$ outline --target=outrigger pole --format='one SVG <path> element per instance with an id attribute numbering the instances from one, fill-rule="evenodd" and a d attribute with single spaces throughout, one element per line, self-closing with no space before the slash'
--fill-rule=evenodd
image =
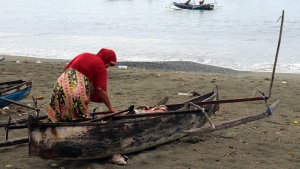
<path id="1" fill-rule="evenodd" d="M 27 108 L 32 109 L 36 111 L 40 111 L 40 109 L 29 106 L 19 103 L 15 101 L 0 97 L 0 100 L 2 100 L 16 105 Z"/>
<path id="2" fill-rule="evenodd" d="M 273 83 L 274 77 L 276 66 L 278 56 L 281 40 L 282 30 L 284 19 L 284 9 L 282 12 L 282 16 L 277 20 L 278 23 L 278 21 L 281 17 L 281 24 L 279 38 L 277 49 L 277 50 L 274 63 L 272 75 L 270 86 L 269 93 L 269 99 L 271 96 L 271 91 Z"/>

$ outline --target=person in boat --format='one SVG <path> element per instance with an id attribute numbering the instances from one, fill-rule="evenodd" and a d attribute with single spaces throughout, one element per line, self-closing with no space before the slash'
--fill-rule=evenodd
<path id="1" fill-rule="evenodd" d="M 107 69 L 111 66 L 115 66 L 117 59 L 116 55 L 114 51 L 110 49 L 102 48 L 97 54 L 87 53 L 83 53 L 78 55 L 69 63 L 64 67 L 64 71 L 55 84 L 53 90 L 52 95 L 49 106 L 47 111 L 48 117 L 46 121 L 51 122 L 59 122 L 72 121 L 80 119 L 85 118 L 89 115 L 88 106 L 89 102 L 103 102 L 107 107 L 111 113 L 118 112 L 112 105 L 109 99 L 107 91 Z"/>
<path id="2" fill-rule="evenodd" d="M 204 0 L 200 0 L 199 3 L 201 6 L 204 2 Z"/>
<path id="3" fill-rule="evenodd" d="M 191 0 L 187 0 L 185 3 L 185 5 L 189 5 L 189 4 Z"/>

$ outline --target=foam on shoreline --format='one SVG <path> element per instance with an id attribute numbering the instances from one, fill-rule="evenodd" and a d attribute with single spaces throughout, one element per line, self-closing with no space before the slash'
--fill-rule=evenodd
<path id="1" fill-rule="evenodd" d="M 148 69 L 168 71 L 194 72 L 207 73 L 221 74 L 228 75 L 246 75 L 271 79 L 272 77 L 272 72 L 262 72 L 240 71 L 232 69 L 226 68 L 225 68 L 209 65 L 200 64 L 195 62 L 186 61 L 182 61 L 148 62 L 137 62 L 134 61 L 130 62 L 117 62 L 117 65 L 124 65 L 128 67 L 129 68 Z M 38 58 L 32 57 L 18 56 L 4 55 L 0 55 L 0 57 L 4 57 L 5 58 L 4 62 L 7 61 L 12 61 L 10 62 L 18 61 L 23 62 L 21 61 L 26 61 L 36 63 L 37 61 L 41 61 L 42 63 L 59 64 L 66 64 L 71 60 L 58 59 Z M 275 78 L 277 77 L 281 77 L 287 79 L 300 78 L 300 74 L 288 73 L 276 73 L 275 71 Z"/>
<path id="2" fill-rule="evenodd" d="M 194 72 L 216 73 L 225 74 L 232 74 L 249 73 L 246 71 L 241 71 L 225 68 L 214 66 L 201 64 L 193 62 L 187 61 L 173 61 L 151 62 L 136 62 L 132 61 L 134 62 L 117 62 L 117 65 L 125 65 L 131 68 L 153 69 L 162 70 L 173 71 Z M 22 61 L 35 62 L 40 61 L 43 63 L 48 63 L 65 64 L 69 62 L 71 60 L 56 59 L 40 58 L 30 57 L 18 56 L 0 55 L 0 56 L 5 58 L 5 61 Z"/>

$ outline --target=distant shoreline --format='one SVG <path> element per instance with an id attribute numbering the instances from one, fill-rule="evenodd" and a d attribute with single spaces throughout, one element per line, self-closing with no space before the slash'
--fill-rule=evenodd
<path id="1" fill-rule="evenodd" d="M 8 55 L 0 55 L 0 57 L 4 57 L 6 59 L 3 61 L 24 61 L 35 62 L 39 60 L 42 62 L 53 63 L 66 63 L 70 61 L 66 59 L 56 59 L 42 58 L 34 57 L 24 56 Z"/>
<path id="2" fill-rule="evenodd" d="M 207 73 L 217 74 L 232 75 L 248 75 L 258 77 L 264 77 L 271 78 L 271 76 L 272 72 L 262 72 L 242 71 L 220 67 L 209 65 L 202 64 L 194 62 L 188 61 L 171 61 L 151 62 L 147 62 L 125 61 L 120 61 L 122 62 L 117 62 L 117 66 L 120 65 L 124 65 L 128 67 L 128 68 L 149 69 L 157 70 L 174 71 L 182 72 Z M 23 56 L 5 55 L 0 55 L 0 57 L 4 57 L 6 59 L 3 61 L 20 61 L 20 62 L 24 61 L 33 62 L 41 61 L 42 63 L 59 64 L 66 64 L 71 60 L 63 59 L 58 59 L 40 58 Z M 300 76 L 300 74 L 290 73 L 276 73 L 275 76 L 280 76 L 285 78 L 288 79 Z"/>
<path id="3" fill-rule="evenodd" d="M 193 72 L 215 73 L 224 74 L 239 74 L 248 73 L 251 71 L 240 71 L 232 69 L 219 67 L 216 66 L 206 65 L 194 62 L 188 61 L 171 61 L 151 62 L 147 62 L 123 61 L 125 62 L 120 61 L 122 62 L 117 62 L 117 66 L 120 65 L 125 65 L 132 68 L 151 69 L 172 71 Z M 58 59 L 38 58 L 34 57 L 18 56 L 4 55 L 0 55 L 0 57 L 4 57 L 6 62 L 7 61 L 22 61 L 35 62 L 40 61 L 43 63 L 48 63 L 65 64 L 69 62 L 71 60 Z"/>

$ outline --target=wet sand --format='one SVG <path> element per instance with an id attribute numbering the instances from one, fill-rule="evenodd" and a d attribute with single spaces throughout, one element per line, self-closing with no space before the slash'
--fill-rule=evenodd
<path id="1" fill-rule="evenodd" d="M 9 147 L 0 147 L 0 168 L 53 168 L 50 164 L 57 164 L 57 168 L 74 169 L 85 169 L 120 168 L 127 169 L 178 168 L 182 169 L 209 168 L 213 169 L 228 168 L 300 168 L 300 129 L 299 124 L 294 124 L 294 121 L 300 122 L 300 103 L 299 99 L 300 87 L 300 74 L 285 74 L 275 73 L 269 104 L 280 98 L 281 103 L 272 116 L 232 128 L 194 136 L 188 136 L 170 143 L 127 155 L 130 160 L 127 165 L 121 166 L 107 163 L 108 159 L 101 159 L 77 161 L 70 161 L 43 159 L 38 157 L 28 157 L 28 143 Z M 210 93 L 217 84 L 219 91 L 219 99 L 227 99 L 257 97 L 261 96 L 256 87 L 269 95 L 270 84 L 272 73 L 260 72 L 241 72 L 209 66 L 191 63 L 156 63 L 150 63 L 122 62 L 121 65 L 128 65 L 128 69 L 124 70 L 113 67 L 109 68 L 108 91 L 113 106 L 120 110 L 126 109 L 130 105 L 153 105 L 166 96 L 170 97 L 168 104 L 177 103 L 190 99 L 190 97 L 177 94 L 193 90 L 201 94 Z M 38 100 L 38 106 L 41 110 L 41 113 L 45 113 L 50 98 L 53 85 L 62 72 L 64 65 L 69 61 L 20 57 L 16 56 L 4 56 L 5 60 L 0 62 L 0 82 L 22 79 L 33 81 L 33 86 L 30 95 L 20 103 L 33 105 L 32 96 L 44 96 L 43 100 Z M 211 119 L 215 124 L 247 115 L 263 112 L 267 107 L 263 101 L 220 104 L 220 109 Z M 9 139 L 27 136 L 27 129 L 9 131 Z M 8 112 L 7 116 L 0 114 L 0 121 L 7 121 L 10 115 L 15 119 L 20 118 L 16 112 Z M 0 136 L 0 141 L 5 141 L 5 129 Z M 93 103 L 89 106 L 91 110 L 100 104 Z M 102 102 L 101 107 L 104 112 L 106 108 Z M 43 63 L 36 63 L 39 59 Z M 180 71 L 184 67 L 190 68 Z M 23 114 L 21 118 L 27 118 Z M 31 110 L 26 110 L 31 114 Z M 160 64 L 165 66 L 156 66 Z"/>

